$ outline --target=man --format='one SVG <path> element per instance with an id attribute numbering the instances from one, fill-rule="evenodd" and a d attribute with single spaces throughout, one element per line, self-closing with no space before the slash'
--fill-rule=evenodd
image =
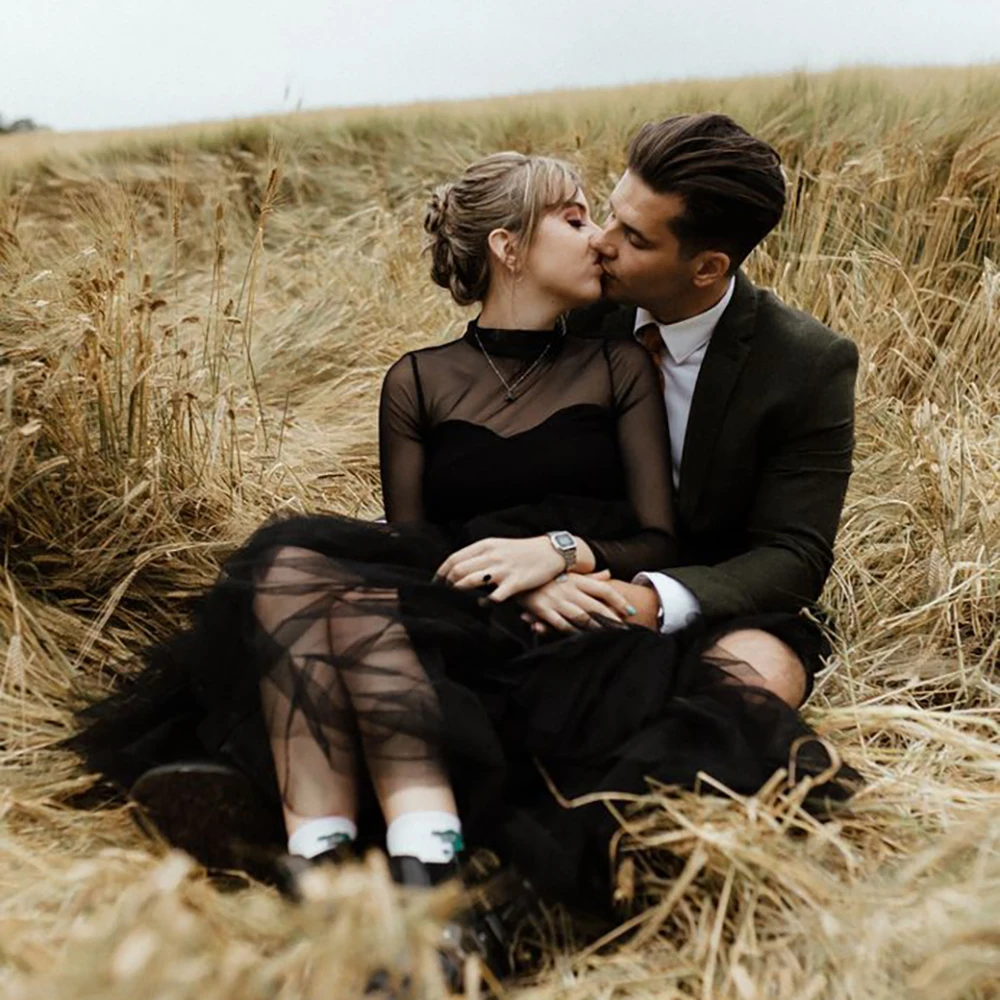
<path id="1" fill-rule="evenodd" d="M 682 566 L 643 574 L 631 581 L 572 580 L 552 583 L 524 602 L 541 622 L 566 629 L 566 618 L 546 611 L 578 585 L 593 596 L 609 596 L 611 587 L 627 597 L 638 613 L 633 621 L 671 633 L 700 617 L 730 625 L 714 652 L 741 665 L 744 680 L 767 687 L 795 708 L 806 699 L 821 661 L 803 662 L 787 645 L 763 630 L 741 627 L 741 615 L 798 610 L 818 599 L 832 564 L 832 548 L 852 467 L 854 400 L 858 355 L 854 343 L 753 285 L 739 269 L 747 255 L 779 222 L 785 205 L 785 185 L 777 152 L 722 114 L 688 114 L 643 126 L 629 145 L 627 169 L 610 196 L 610 216 L 593 243 L 604 265 L 604 301 L 571 317 L 571 329 L 583 335 L 634 337 L 650 348 L 660 372 L 668 418 L 676 498 L 675 516 Z"/>

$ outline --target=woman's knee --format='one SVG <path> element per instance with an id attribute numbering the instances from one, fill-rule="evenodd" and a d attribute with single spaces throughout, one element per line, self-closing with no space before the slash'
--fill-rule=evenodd
<path id="1" fill-rule="evenodd" d="M 758 629 L 738 629 L 720 636 L 705 656 L 723 661 L 739 681 L 767 688 L 791 706 L 796 709 L 803 701 L 806 689 L 806 677 L 804 664 L 792 648 L 771 633 Z"/>
<path id="2" fill-rule="evenodd" d="M 255 615 L 260 622 L 269 629 L 315 602 L 318 588 L 329 574 L 323 570 L 321 563 L 323 558 L 320 554 L 306 548 L 294 546 L 280 546 L 271 551 L 266 560 L 262 560 L 255 565 L 253 573 L 253 606 Z"/>
<path id="3" fill-rule="evenodd" d="M 363 581 L 357 572 L 341 561 L 329 555 L 306 547 L 284 545 L 273 548 L 264 558 L 256 559 L 253 571 L 253 588 L 256 599 L 273 595 L 284 598 L 298 595 L 305 598 L 321 592 L 335 593 L 343 599 L 363 588 Z"/>
<path id="4" fill-rule="evenodd" d="M 365 647 L 392 638 L 399 630 L 398 589 L 372 586 L 355 569 L 331 556 L 303 547 L 287 545 L 274 548 L 265 561 L 261 561 L 255 572 L 253 588 L 253 607 L 256 618 L 272 635 L 277 628 L 295 635 L 322 634 L 323 641 L 340 649 L 352 648 L 359 643 Z"/>
<path id="5" fill-rule="evenodd" d="M 272 549 L 264 562 L 258 566 L 255 576 L 258 588 L 285 583 L 300 582 L 303 577 L 315 575 L 317 561 L 322 558 L 317 552 L 303 547 L 285 545 Z"/>

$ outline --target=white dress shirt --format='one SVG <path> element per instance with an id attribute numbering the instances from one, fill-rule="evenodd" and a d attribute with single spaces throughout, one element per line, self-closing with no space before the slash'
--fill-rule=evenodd
<path id="1" fill-rule="evenodd" d="M 693 394 L 710 339 L 720 318 L 732 299 L 736 279 L 731 279 L 726 292 L 717 304 L 701 314 L 670 324 L 661 324 L 645 309 L 638 307 L 635 322 L 636 331 L 652 323 L 657 325 L 666 348 L 661 359 L 661 371 L 664 377 L 664 400 L 669 426 L 672 471 L 675 488 L 679 486 L 683 448 Z M 700 612 L 700 606 L 694 595 L 681 583 L 665 573 L 645 572 L 637 575 L 632 582 L 655 587 L 664 613 L 662 631 L 667 634 L 688 625 Z"/>

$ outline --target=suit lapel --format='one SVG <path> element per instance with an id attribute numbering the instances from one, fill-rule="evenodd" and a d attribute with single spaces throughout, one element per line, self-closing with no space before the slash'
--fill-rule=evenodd
<path id="1" fill-rule="evenodd" d="M 694 513 L 707 476 L 732 393 L 747 358 L 754 329 L 757 305 L 757 294 L 753 285 L 740 270 L 737 274 L 733 297 L 719 321 L 709 343 L 694 390 L 682 452 L 678 502 L 680 513 L 688 522 Z"/>

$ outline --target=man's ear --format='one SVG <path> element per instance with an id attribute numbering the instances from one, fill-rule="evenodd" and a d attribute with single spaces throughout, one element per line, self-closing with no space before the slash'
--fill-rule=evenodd
<path id="1" fill-rule="evenodd" d="M 700 288 L 707 287 L 720 281 L 729 274 L 731 259 L 726 253 L 719 251 L 704 251 L 697 255 L 694 264 L 693 280 L 695 285 Z"/>
<path id="2" fill-rule="evenodd" d="M 496 264 L 513 273 L 517 266 L 517 246 L 513 235 L 506 229 L 499 228 L 491 231 L 488 237 L 488 246 Z"/>

